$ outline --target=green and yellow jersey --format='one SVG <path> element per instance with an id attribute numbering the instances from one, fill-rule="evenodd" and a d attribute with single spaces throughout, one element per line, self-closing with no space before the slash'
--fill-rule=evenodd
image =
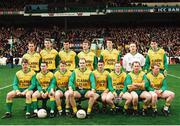
<path id="1" fill-rule="evenodd" d="M 121 61 L 120 60 L 121 57 L 119 52 L 115 49 L 111 50 L 111 51 L 106 49 L 104 50 L 102 50 L 100 58 L 101 59 L 103 60 L 105 64 L 104 67 L 105 69 L 114 70 L 114 66 L 117 61 Z"/>
<path id="2" fill-rule="evenodd" d="M 59 70 L 55 72 L 54 75 L 56 81 L 55 81 L 57 89 L 62 89 L 60 90 L 66 91 L 68 88 L 68 84 L 71 73 L 69 70 L 68 70 L 63 73 Z"/>
<path id="3" fill-rule="evenodd" d="M 42 62 L 47 62 L 48 64 L 47 68 L 49 69 L 47 70 L 55 70 L 57 67 L 59 63 L 59 57 L 58 52 L 54 49 L 49 50 L 45 49 L 43 49 L 40 53 L 40 54 L 42 58 Z"/>
<path id="4" fill-rule="evenodd" d="M 26 74 L 23 70 L 19 70 L 18 73 L 17 71 L 15 76 L 14 79 L 13 86 L 13 90 L 17 90 L 22 91 L 28 89 L 28 90 L 32 90 L 34 89 L 36 85 L 35 80 L 35 72 L 33 70 L 29 69 L 29 70 Z"/>
<path id="5" fill-rule="evenodd" d="M 147 81 L 146 75 L 143 71 L 139 71 L 138 74 L 135 74 L 134 71 L 132 71 L 129 73 L 128 74 L 125 80 L 125 86 L 123 90 L 123 92 L 130 91 L 135 91 L 139 94 L 143 91 L 148 89 L 149 87 L 149 85 Z M 132 89 L 131 85 L 133 85 L 133 83 L 141 83 L 140 87 L 135 89 Z"/>
<path id="6" fill-rule="evenodd" d="M 113 71 L 109 74 L 108 80 L 108 84 L 109 82 L 113 87 L 113 91 L 116 90 L 114 91 L 119 90 L 123 90 L 124 86 L 124 84 L 126 77 L 126 73 L 121 71 L 121 72 L 122 73 L 118 74 Z"/>
<path id="7" fill-rule="evenodd" d="M 35 52 L 35 53 L 32 54 L 28 52 L 27 53 L 23 55 L 23 58 L 27 59 L 29 63 L 30 68 L 36 72 L 38 72 L 40 70 L 39 65 L 40 67 L 41 58 L 40 54 Z"/>
<path id="8" fill-rule="evenodd" d="M 98 70 L 94 70 L 96 71 L 93 71 L 94 77 L 95 75 L 96 87 L 96 91 L 106 91 L 104 90 L 108 89 L 108 85 L 107 80 L 108 82 L 108 76 L 109 72 L 106 71 L 100 72 Z"/>
<path id="9" fill-rule="evenodd" d="M 152 89 L 149 90 L 160 90 L 164 91 L 167 90 L 167 83 L 165 78 L 163 74 L 160 73 L 156 76 L 151 73 L 153 72 L 149 72 L 147 75 L 147 77 L 149 84 Z"/>
<path id="10" fill-rule="evenodd" d="M 70 77 L 68 85 L 74 90 L 78 89 L 87 90 L 95 89 L 96 85 L 94 75 L 91 70 L 87 69 L 84 71 L 82 71 L 78 68 L 74 70 Z"/>
<path id="11" fill-rule="evenodd" d="M 78 59 L 83 58 L 87 59 L 86 60 L 86 65 L 88 69 L 92 71 L 93 70 L 97 68 L 97 58 L 95 54 L 93 52 L 89 51 L 87 52 L 81 51 L 78 55 Z"/>
<path id="12" fill-rule="evenodd" d="M 148 51 L 148 53 L 146 57 L 145 68 L 147 71 L 150 70 L 151 70 L 151 65 L 155 63 L 159 65 L 161 70 L 167 70 L 168 68 L 167 56 L 166 55 L 164 50 L 160 48 L 160 49 L 157 50 L 159 51 L 154 51 L 150 48 Z"/>
<path id="13" fill-rule="evenodd" d="M 42 72 L 38 72 L 40 73 L 37 73 L 36 78 L 36 82 L 38 91 L 41 92 L 41 91 L 46 92 L 46 91 L 51 92 L 49 91 L 55 87 L 55 80 L 54 76 L 52 72 L 48 72 L 45 74 L 42 73 Z"/>
<path id="14" fill-rule="evenodd" d="M 71 50 L 67 52 L 63 50 L 59 52 L 59 54 L 60 60 L 64 60 L 65 61 L 67 65 L 66 66 L 68 67 L 65 67 L 69 70 L 73 71 L 77 65 L 77 60 L 76 53 L 75 52 Z"/>

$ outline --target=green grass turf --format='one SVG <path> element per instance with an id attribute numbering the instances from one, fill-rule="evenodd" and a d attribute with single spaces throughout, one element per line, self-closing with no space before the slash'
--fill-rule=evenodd
<path id="1" fill-rule="evenodd" d="M 120 125 L 124 124 L 133 125 L 139 125 L 143 124 L 148 125 L 148 124 L 157 125 L 155 124 L 164 125 L 180 125 L 180 91 L 179 93 L 180 87 L 180 79 L 175 78 L 170 76 L 167 77 L 168 86 L 169 90 L 170 90 L 174 91 L 176 95 L 171 107 L 171 115 L 168 117 L 164 117 L 161 112 L 160 110 L 165 102 L 161 99 L 158 103 L 159 116 L 155 118 L 150 116 L 144 117 L 140 116 L 140 115 L 136 117 L 130 116 L 126 116 L 119 114 L 120 115 L 103 114 L 99 113 L 97 114 L 93 114 L 93 117 L 89 119 L 85 119 L 81 120 L 81 119 L 67 117 L 65 116 L 58 118 L 58 117 L 51 119 L 50 118 L 44 119 L 25 119 L 24 114 L 26 113 L 23 111 L 24 105 L 24 99 L 15 99 L 13 103 L 13 117 L 10 119 L 0 119 L 0 124 L 4 124 L 15 125 L 13 124 L 23 125 L 27 124 L 32 125 L 36 124 L 43 125 L 70 125 L 74 124 L 75 125 L 82 124 L 86 124 L 101 125 L 99 124 L 108 125 L 114 125 L 118 124 Z M 0 66 L 0 88 L 11 84 L 15 73 L 21 67 L 17 67 L 12 69 L 5 67 Z M 12 90 L 12 87 L 11 87 L 1 90 L 0 91 L 0 116 L 1 116 L 5 113 L 6 109 L 5 102 L 5 98 L 8 91 Z M 169 74 L 172 74 L 177 76 L 180 77 L 180 65 L 172 65 L 170 66 L 169 67 Z"/>

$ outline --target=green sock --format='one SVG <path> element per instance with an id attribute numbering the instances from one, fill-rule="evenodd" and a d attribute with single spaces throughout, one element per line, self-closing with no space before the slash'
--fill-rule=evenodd
<path id="1" fill-rule="evenodd" d="M 31 103 L 26 103 L 26 112 L 29 112 L 30 114 L 31 108 Z"/>
<path id="2" fill-rule="evenodd" d="M 10 112 L 11 114 L 12 110 L 12 102 L 8 102 L 10 103 L 6 103 L 7 111 L 8 112 Z"/>
<path id="3" fill-rule="evenodd" d="M 33 108 L 34 110 L 38 109 L 38 106 L 37 101 L 33 101 L 32 105 L 33 103 Z"/>
<path id="4" fill-rule="evenodd" d="M 50 99 L 50 106 L 51 110 L 55 110 L 55 100 L 54 99 Z"/>

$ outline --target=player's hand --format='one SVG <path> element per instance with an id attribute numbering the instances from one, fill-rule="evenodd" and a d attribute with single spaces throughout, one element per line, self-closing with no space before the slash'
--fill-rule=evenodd
<path id="1" fill-rule="evenodd" d="M 113 93 L 114 97 L 117 97 L 117 93 L 114 91 Z"/>
<path id="2" fill-rule="evenodd" d="M 17 96 L 21 96 L 21 92 L 18 90 L 17 89 L 16 94 Z"/>
<path id="3" fill-rule="evenodd" d="M 20 94 L 23 96 L 27 95 L 26 94 L 26 92 L 24 91 Z"/>
<path id="4" fill-rule="evenodd" d="M 124 93 L 122 91 L 119 95 L 119 96 L 121 99 Z"/>
<path id="5" fill-rule="evenodd" d="M 107 89 L 103 92 L 106 93 L 110 92 L 109 91 L 109 89 Z"/>
<path id="6" fill-rule="evenodd" d="M 166 78 L 167 74 L 167 70 L 164 70 L 164 75 Z"/>
<path id="7" fill-rule="evenodd" d="M 161 96 L 162 90 L 156 90 L 154 92 L 159 96 L 157 97 Z"/>

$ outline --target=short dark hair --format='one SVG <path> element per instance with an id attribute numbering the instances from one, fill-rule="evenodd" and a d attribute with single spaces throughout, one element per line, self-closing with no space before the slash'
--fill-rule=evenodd
<path id="1" fill-rule="evenodd" d="M 103 59 L 100 59 L 99 58 L 98 63 L 104 63 Z"/>
<path id="2" fill-rule="evenodd" d="M 28 60 L 29 59 L 23 58 L 21 62 L 22 63 L 29 63 Z"/>
<path id="3" fill-rule="evenodd" d="M 82 42 L 84 43 L 88 43 L 88 45 L 90 45 L 90 41 L 87 39 L 86 39 Z"/>
<path id="4" fill-rule="evenodd" d="M 62 41 L 64 42 L 62 43 L 70 43 L 70 40 L 66 39 Z"/>
<path id="5" fill-rule="evenodd" d="M 52 43 L 51 39 L 49 38 L 45 38 L 44 41 L 50 41 Z"/>
<path id="6" fill-rule="evenodd" d="M 160 67 L 160 65 L 156 63 L 154 63 L 151 65 L 151 69 L 154 69 L 155 65 L 156 66 Z"/>
<path id="7" fill-rule="evenodd" d="M 66 65 L 66 61 L 64 60 L 60 60 L 60 62 L 58 63 Z"/>
<path id="8" fill-rule="evenodd" d="M 42 61 L 41 64 L 46 64 L 47 67 L 48 65 L 48 63 L 44 61 Z"/>

